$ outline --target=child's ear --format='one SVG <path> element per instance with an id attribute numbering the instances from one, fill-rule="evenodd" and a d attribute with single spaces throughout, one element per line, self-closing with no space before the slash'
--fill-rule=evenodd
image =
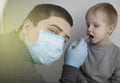
<path id="1" fill-rule="evenodd" d="M 114 31 L 115 27 L 115 24 L 111 24 L 108 29 L 108 33 L 110 34 Z"/>

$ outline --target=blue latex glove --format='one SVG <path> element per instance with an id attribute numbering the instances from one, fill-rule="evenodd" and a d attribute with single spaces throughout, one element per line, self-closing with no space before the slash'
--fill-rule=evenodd
<path id="1" fill-rule="evenodd" d="M 68 65 L 73 66 L 77 68 L 78 68 L 82 65 L 86 58 L 88 54 L 88 52 L 87 43 L 85 42 L 83 38 L 81 38 L 79 43 L 78 46 L 74 47 L 73 46 L 76 42 L 76 41 L 71 44 L 70 45 L 67 49 L 65 55 L 65 64 Z"/>

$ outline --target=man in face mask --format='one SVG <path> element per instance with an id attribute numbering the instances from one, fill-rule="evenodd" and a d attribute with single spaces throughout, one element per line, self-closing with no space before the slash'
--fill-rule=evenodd
<path id="1" fill-rule="evenodd" d="M 34 9 L 35 12 L 31 11 L 31 12 L 25 20 L 23 25 L 21 29 L 18 33 L 20 38 L 25 44 L 28 48 L 30 52 L 32 58 L 35 63 L 40 64 L 48 65 L 55 61 L 59 59 L 63 52 L 64 43 L 68 41 L 69 39 L 70 31 L 72 24 L 72 19 L 68 12 L 57 6 L 54 7 L 48 4 L 46 5 L 41 5 L 45 8 L 44 9 L 40 6 L 36 6 Z M 37 15 L 36 12 L 43 12 Z M 38 22 L 35 21 L 38 20 Z M 34 17 L 32 16 L 35 15 Z M 68 17 L 67 15 L 68 13 Z M 36 16 L 36 20 L 35 18 Z M 62 12 L 64 13 L 61 13 Z"/>
<path id="2" fill-rule="evenodd" d="M 70 30 L 73 24 L 72 18 L 70 14 L 63 8 L 59 6 L 51 4 L 41 4 L 34 7 L 34 8 L 28 15 L 21 26 L 17 31 L 11 31 L 10 33 L 3 35 L 0 36 L 0 67 L 0 83 L 44 83 L 43 79 L 42 78 L 35 69 L 34 66 L 35 63 L 45 65 L 49 65 L 55 61 L 59 59 L 63 52 L 64 44 L 66 42 L 69 40 Z"/>

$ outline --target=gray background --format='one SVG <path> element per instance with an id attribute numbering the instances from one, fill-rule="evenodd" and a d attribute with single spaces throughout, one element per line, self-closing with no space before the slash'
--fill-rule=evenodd
<path id="1" fill-rule="evenodd" d="M 8 32 L 13 29 L 17 28 L 23 23 L 24 19 L 33 7 L 38 4 L 45 3 L 51 3 L 59 5 L 65 8 L 69 11 L 72 16 L 74 21 L 74 25 L 72 29 L 71 36 L 71 41 L 76 40 L 80 40 L 78 39 L 86 34 L 86 33 L 85 14 L 88 8 L 96 4 L 96 3 L 103 2 L 110 2 L 115 7 L 118 12 L 118 14 L 120 17 L 120 4 L 119 0 L 8 0 L 8 1 L 4 14 L 4 32 Z M 47 82 L 51 83 L 56 82 L 58 82 L 61 74 L 63 62 L 63 57 L 62 55 L 61 59 L 55 62 L 51 65 L 50 66 L 46 66 L 36 65 L 37 70 L 41 73 L 46 81 Z M 120 18 L 119 16 L 118 18 L 118 23 L 116 28 L 114 32 L 111 36 L 110 38 L 113 42 L 119 46 L 120 46 L 120 26 Z"/>

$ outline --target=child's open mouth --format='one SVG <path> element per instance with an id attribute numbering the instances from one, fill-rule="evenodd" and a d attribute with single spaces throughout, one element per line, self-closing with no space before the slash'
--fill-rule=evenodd
<path id="1" fill-rule="evenodd" d="M 94 35 L 90 34 L 89 33 L 89 38 L 92 39 L 94 38 Z"/>

